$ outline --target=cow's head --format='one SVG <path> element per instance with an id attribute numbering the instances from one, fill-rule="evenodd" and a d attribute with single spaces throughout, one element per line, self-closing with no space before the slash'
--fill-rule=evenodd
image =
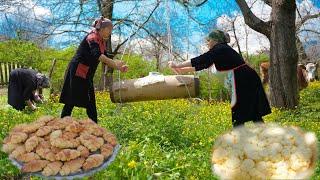
<path id="1" fill-rule="evenodd" d="M 310 83 L 311 82 L 315 80 L 317 71 L 318 65 L 317 63 L 307 63 L 306 66 L 307 75 L 307 79 Z"/>
<path id="2" fill-rule="evenodd" d="M 268 71 L 270 66 L 270 63 L 268 62 L 262 62 L 260 65 L 260 73 L 262 81 L 263 85 L 264 84 L 268 83 L 269 79 Z"/>

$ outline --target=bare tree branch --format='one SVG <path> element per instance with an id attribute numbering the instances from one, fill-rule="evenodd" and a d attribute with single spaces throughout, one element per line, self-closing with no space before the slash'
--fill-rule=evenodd
<path id="1" fill-rule="evenodd" d="M 235 16 L 235 17 L 232 21 L 231 19 L 232 31 L 233 33 L 235 38 L 239 53 L 242 58 L 242 54 L 240 46 L 239 40 L 236 33 L 235 23 L 237 18 L 237 16 Z"/>
<path id="2" fill-rule="evenodd" d="M 129 27 L 131 27 L 133 25 L 138 27 L 142 27 L 140 28 L 145 31 L 152 39 L 153 40 L 157 42 L 159 44 L 166 50 L 167 50 L 170 48 L 158 39 L 159 35 L 153 34 L 150 30 L 143 26 L 140 26 L 140 25 L 136 23 L 132 20 L 126 19 L 128 20 L 123 20 L 123 23 Z M 178 53 L 173 52 L 173 56 L 177 59 L 183 60 L 187 60 L 184 58 Z"/>
<path id="3" fill-rule="evenodd" d="M 300 15 L 301 20 L 296 23 L 296 29 L 300 29 L 303 24 L 312 19 L 319 18 L 320 16 L 320 12 L 316 14 L 308 15 L 307 15 L 303 17 L 301 17 L 301 15 L 298 10 L 299 17 Z"/>
<path id="4" fill-rule="evenodd" d="M 193 17 L 191 15 L 190 9 L 187 5 L 187 7 L 184 8 L 186 8 L 188 17 L 195 22 L 200 25 L 203 26 L 206 24 L 202 23 Z"/>
<path id="5" fill-rule="evenodd" d="M 180 3 L 184 6 L 186 7 L 188 6 L 199 7 L 206 3 L 207 2 L 209 1 L 207 0 L 191 0 L 193 1 L 187 0 L 175 0 Z"/>
<path id="6" fill-rule="evenodd" d="M 263 2 L 271 7 L 272 7 L 272 0 L 263 0 Z"/>
<path id="7" fill-rule="evenodd" d="M 301 33 L 299 32 L 305 32 L 303 31 L 308 32 L 309 32 L 320 35 L 320 31 L 319 31 L 312 29 L 303 29 L 297 32 Z"/>
<path id="8" fill-rule="evenodd" d="M 266 22 L 263 21 L 256 16 L 255 16 L 251 10 L 248 6 L 248 5 L 245 0 L 236 0 L 236 1 L 240 8 L 244 17 L 245 21 L 245 23 L 253 29 L 263 34 L 269 38 L 270 37 L 271 29 L 271 23 L 270 21 Z"/>
<path id="9" fill-rule="evenodd" d="M 136 34 L 150 19 L 157 8 L 158 8 L 160 4 L 158 1 L 156 5 L 147 18 L 141 25 L 139 25 L 137 30 L 128 37 L 121 43 L 117 45 L 117 46 L 113 52 L 115 54 L 117 54 L 117 52 L 122 45 L 124 44 Z M 135 24 L 135 23 L 133 20 L 132 22 Z"/>

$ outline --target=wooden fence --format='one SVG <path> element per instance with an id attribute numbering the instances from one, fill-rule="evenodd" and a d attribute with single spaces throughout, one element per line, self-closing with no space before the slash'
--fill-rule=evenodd
<path id="1" fill-rule="evenodd" d="M 20 68 L 23 66 L 21 65 L 16 63 L 10 62 L 0 62 L 0 87 L 4 87 L 8 85 L 9 83 L 9 77 L 10 73 L 13 69 Z"/>

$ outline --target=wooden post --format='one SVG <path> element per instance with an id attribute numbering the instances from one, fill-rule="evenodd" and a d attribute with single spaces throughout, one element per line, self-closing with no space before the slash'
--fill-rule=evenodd
<path id="1" fill-rule="evenodd" d="M 7 71 L 8 71 L 8 63 L 5 63 L 4 66 L 4 78 L 5 76 L 4 84 L 8 84 L 9 80 L 7 79 L 9 79 L 9 75 Z"/>
<path id="2" fill-rule="evenodd" d="M 3 86 L 4 85 L 3 78 L 3 73 L 2 64 L 0 61 L 0 86 Z"/>
<path id="3" fill-rule="evenodd" d="M 8 65 L 8 78 L 10 74 L 10 72 L 12 71 L 12 67 L 11 64 L 13 63 L 9 62 Z M 9 78 L 7 79 L 9 80 Z M 8 82 L 9 82 L 10 81 L 8 81 Z"/>
<path id="4" fill-rule="evenodd" d="M 11 71 L 10 72 L 15 69 L 15 63 L 11 62 L 10 64 L 11 68 Z"/>

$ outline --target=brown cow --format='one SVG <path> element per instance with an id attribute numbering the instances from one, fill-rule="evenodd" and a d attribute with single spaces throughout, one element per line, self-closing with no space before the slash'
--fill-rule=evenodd
<path id="1" fill-rule="evenodd" d="M 268 71 L 270 66 L 270 63 L 268 62 L 262 62 L 260 65 L 260 72 L 262 80 L 263 85 L 264 84 L 268 83 L 269 79 Z"/>
<path id="2" fill-rule="evenodd" d="M 308 86 L 307 73 L 305 65 L 301 64 L 298 64 L 297 69 L 297 77 L 299 90 L 301 90 L 307 87 Z"/>
<path id="3" fill-rule="evenodd" d="M 305 65 L 301 64 L 298 64 L 297 69 L 297 77 L 299 90 L 301 90 L 307 87 L 308 86 L 307 75 L 306 69 Z M 269 74 L 268 69 L 269 71 L 270 63 L 268 62 L 264 62 L 260 64 L 260 72 L 262 80 L 262 83 L 265 84 L 269 82 Z"/>

